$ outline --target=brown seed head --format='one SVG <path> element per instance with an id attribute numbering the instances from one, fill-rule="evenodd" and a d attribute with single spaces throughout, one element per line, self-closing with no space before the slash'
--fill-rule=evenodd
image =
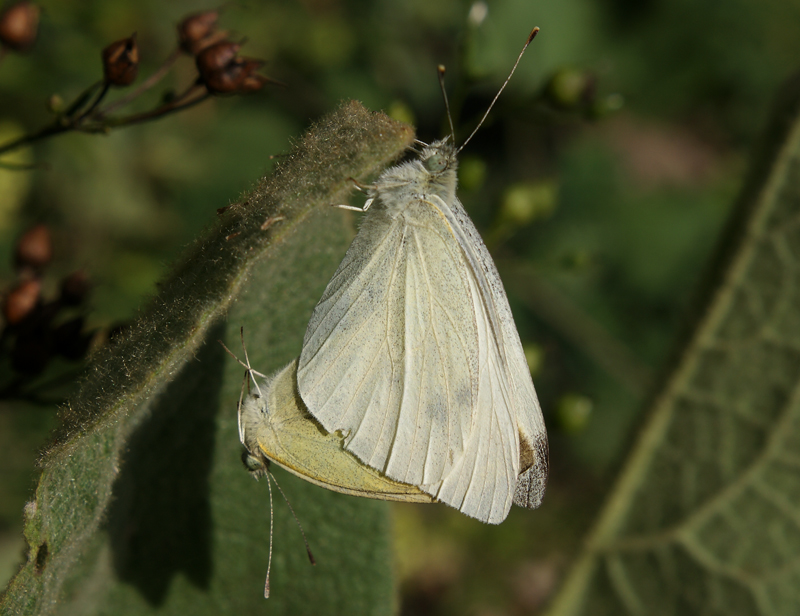
<path id="1" fill-rule="evenodd" d="M 103 49 L 102 56 L 104 75 L 107 83 L 117 86 L 126 86 L 131 84 L 135 79 L 138 73 L 139 61 L 139 53 L 136 38 L 136 32 L 132 36 L 114 42 Z"/>
<path id="2" fill-rule="evenodd" d="M 219 16 L 219 12 L 215 10 L 192 14 L 186 18 L 178 25 L 178 32 L 179 44 L 184 51 L 193 55 L 203 48 L 202 42 L 214 33 Z"/>
<path id="3" fill-rule="evenodd" d="M 30 48 L 36 40 L 38 29 L 40 13 L 40 7 L 28 1 L 22 1 L 8 7 L 0 15 L 0 43 L 9 48 L 18 51 L 24 51 Z"/>
<path id="4" fill-rule="evenodd" d="M 208 36 L 199 41 L 192 46 L 193 54 L 195 56 L 209 47 L 215 44 L 226 41 L 230 34 L 230 30 L 218 30 L 213 32 Z"/>
<path id="5" fill-rule="evenodd" d="M 52 257 L 52 242 L 50 232 L 47 226 L 43 224 L 38 224 L 26 231 L 18 240 L 15 248 L 14 259 L 14 264 L 17 269 L 31 269 L 38 271 L 44 268 L 50 261 Z"/>
<path id="6" fill-rule="evenodd" d="M 23 321 L 27 316 L 31 314 L 36 307 L 40 299 L 41 287 L 41 282 L 36 279 L 31 279 L 20 283 L 9 292 L 3 303 L 3 315 L 6 321 L 10 325 L 15 325 Z"/>
<path id="7" fill-rule="evenodd" d="M 207 89 L 212 93 L 244 93 L 258 91 L 270 80 L 256 72 L 263 65 L 263 61 L 247 58 L 236 58 L 222 70 L 209 75 L 204 79 Z"/>
<path id="8" fill-rule="evenodd" d="M 238 91 L 244 93 L 256 92 L 262 89 L 266 84 L 271 82 L 272 80 L 265 76 L 257 73 L 253 73 L 246 76 L 241 83 Z"/>
<path id="9" fill-rule="evenodd" d="M 236 56 L 241 48 L 240 44 L 229 41 L 222 41 L 206 48 L 197 55 L 196 60 L 197 67 L 200 74 L 203 79 L 209 74 L 223 70 L 236 59 Z"/>

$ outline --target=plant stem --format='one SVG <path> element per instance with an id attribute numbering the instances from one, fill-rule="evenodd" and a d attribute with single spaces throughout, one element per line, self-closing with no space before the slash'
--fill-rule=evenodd
<path id="1" fill-rule="evenodd" d="M 88 108 L 82 113 L 80 115 L 75 122 L 79 123 L 91 114 L 97 107 L 102 101 L 107 94 L 110 88 L 110 82 L 104 81 L 102 89 L 98 95 Z"/>
<path id="2" fill-rule="evenodd" d="M 99 80 L 84 90 L 73 102 L 62 115 L 62 117 L 71 119 L 85 105 L 96 89 L 98 87 L 103 84 L 103 80 Z"/>
<path id="3" fill-rule="evenodd" d="M 74 126 L 70 123 L 64 124 L 58 121 L 41 129 L 36 133 L 25 135 L 0 146 L 0 155 L 26 145 L 54 135 L 73 130 Z"/>
<path id="4" fill-rule="evenodd" d="M 180 56 L 181 52 L 181 48 L 176 48 L 158 69 L 135 89 L 126 95 L 118 99 L 96 114 L 99 119 L 125 106 L 131 102 L 136 98 L 157 84 L 167 73 Z"/>
<path id="5" fill-rule="evenodd" d="M 188 91 L 177 99 L 152 110 L 138 114 L 134 114 L 117 119 L 109 119 L 105 121 L 97 128 L 85 129 L 80 129 L 86 132 L 103 132 L 111 128 L 133 125 L 161 117 L 193 106 L 209 98 L 210 94 L 206 91 L 198 96 L 183 103 L 179 102 L 187 97 Z"/>
<path id="6" fill-rule="evenodd" d="M 100 94 L 88 110 L 76 118 L 71 118 L 66 114 L 51 124 L 46 126 L 35 133 L 25 135 L 0 146 L 0 155 L 18 148 L 55 135 L 70 131 L 77 131 L 91 134 L 96 133 L 107 132 L 111 129 L 140 123 L 159 118 L 164 116 L 193 106 L 209 98 L 210 94 L 205 89 L 199 96 L 189 97 L 192 93 L 203 86 L 194 83 L 180 95 L 171 101 L 149 111 L 116 118 L 105 118 L 100 114 L 101 121 L 95 121 L 91 112 L 102 99 L 107 91 L 107 86 Z M 96 84 L 79 97 L 80 105 L 73 104 L 70 109 L 75 113 L 86 101 L 86 94 L 96 87 Z"/>

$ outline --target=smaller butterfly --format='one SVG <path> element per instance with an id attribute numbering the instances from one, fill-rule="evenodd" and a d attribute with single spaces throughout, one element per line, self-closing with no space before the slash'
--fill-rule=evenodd
<path id="1" fill-rule="evenodd" d="M 374 469 L 364 465 L 343 449 L 341 436 L 324 432 L 310 414 L 297 394 L 296 383 L 297 360 L 269 377 L 251 368 L 247 353 L 242 328 L 241 333 L 244 363 L 220 341 L 221 346 L 246 369 L 238 403 L 238 424 L 240 441 L 244 446 L 242 460 L 246 468 L 256 479 L 266 476 L 270 495 L 270 548 L 264 592 L 265 598 L 269 598 L 273 527 L 272 502 L 272 481 L 276 485 L 294 516 L 292 507 L 270 470 L 271 461 L 301 478 L 325 488 L 350 495 L 408 502 L 436 502 L 432 497 L 412 486 L 392 481 Z M 310 562 L 315 562 L 304 533 L 300 527 Z M 244 392 L 251 381 L 254 387 L 245 399 Z M 256 377 L 262 378 L 260 385 Z"/>

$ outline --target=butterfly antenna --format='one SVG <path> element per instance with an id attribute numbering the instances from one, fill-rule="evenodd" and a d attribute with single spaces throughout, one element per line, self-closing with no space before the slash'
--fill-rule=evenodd
<path id="1" fill-rule="evenodd" d="M 301 524 L 293 509 L 291 504 L 278 482 L 276 478 L 272 473 L 268 471 L 269 475 L 274 482 L 288 506 L 302 535 L 309 560 L 312 565 L 316 565 L 315 559 L 311 551 L 305 534 Z"/>
<path id="2" fill-rule="evenodd" d="M 243 326 L 240 330 L 241 341 L 244 352 L 246 363 L 241 361 L 221 340 L 218 340 L 219 344 L 224 348 L 226 352 L 245 368 L 246 371 L 240 392 L 240 395 L 237 407 L 237 418 L 240 441 L 244 444 L 244 433 L 242 423 L 242 408 L 245 384 L 247 384 L 249 394 L 250 388 L 248 377 L 251 379 L 260 397 L 261 391 L 253 375 L 257 375 L 263 378 L 267 378 L 266 375 L 252 369 L 249 360 L 244 342 L 243 333 Z"/>
<path id="3" fill-rule="evenodd" d="M 508 76 L 490 104 L 480 121 L 473 131 L 462 145 L 457 149 L 456 153 L 459 153 L 469 142 L 477 132 L 488 116 L 493 107 L 510 80 L 527 48 L 539 32 L 539 27 L 534 27 L 522 49 Z"/>
<path id="4" fill-rule="evenodd" d="M 265 582 L 264 593 L 265 599 L 268 599 L 270 594 L 270 576 L 272 555 L 273 539 L 273 523 L 274 517 L 273 502 L 273 498 L 270 478 L 274 479 L 267 468 L 267 479 L 270 501 L 270 522 L 269 545 L 269 549 L 268 564 Z"/>
<path id="5" fill-rule="evenodd" d="M 218 342 L 230 356 L 246 369 L 247 373 L 252 377 L 252 375 L 260 376 L 263 378 L 267 378 L 267 376 L 251 368 L 249 364 L 249 358 L 247 363 L 241 361 L 222 341 L 218 339 Z M 258 389 L 257 383 L 253 380 L 256 387 Z M 245 353 L 246 356 L 246 350 Z"/>
<path id="6" fill-rule="evenodd" d="M 263 396 L 262 395 L 261 391 L 253 375 L 254 371 L 252 369 L 250 365 L 249 358 L 246 350 L 246 346 L 244 341 L 243 330 L 243 326 L 240 326 L 240 332 L 241 342 L 245 358 L 247 368 L 250 373 L 252 379 L 259 396 Z M 263 377 L 263 375 L 259 375 Z"/>
<path id="7" fill-rule="evenodd" d="M 240 442 L 244 444 L 244 432 L 242 422 L 242 409 L 243 397 L 246 384 L 249 391 L 249 380 L 248 382 L 249 371 L 246 371 L 243 378 L 242 385 L 240 391 L 240 396 L 237 407 L 237 419 Z"/>
<path id="8" fill-rule="evenodd" d="M 234 354 L 230 350 L 221 340 L 218 340 L 219 344 L 224 348 L 226 352 L 230 355 L 241 365 L 246 369 L 240 391 L 240 395 L 237 407 L 237 419 L 240 442 L 244 443 L 244 437 L 242 423 L 242 411 L 241 413 L 245 386 L 247 383 L 249 391 L 248 377 L 252 377 L 252 370 L 249 365 L 244 363 Z"/>
<path id="9" fill-rule="evenodd" d="M 453 141 L 455 144 L 455 139 L 454 126 L 450 109 L 444 81 L 444 77 L 446 69 L 444 65 L 440 64 L 437 68 L 437 74 L 444 101 L 447 116 Z"/>

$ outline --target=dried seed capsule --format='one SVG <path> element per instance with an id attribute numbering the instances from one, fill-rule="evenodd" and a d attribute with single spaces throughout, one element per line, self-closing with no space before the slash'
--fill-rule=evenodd
<path id="1" fill-rule="evenodd" d="M 243 93 L 259 90 L 269 80 L 265 77 L 261 76 L 255 72 L 263 65 L 262 61 L 244 58 L 236 58 L 223 69 L 209 74 L 204 78 L 204 82 L 210 93 Z"/>
<path id="2" fill-rule="evenodd" d="M 107 83 L 117 86 L 126 86 L 131 84 L 138 74 L 139 58 L 138 46 L 135 32 L 131 37 L 115 41 L 102 50 L 102 55 L 104 74 Z"/>
<path id="3" fill-rule="evenodd" d="M 15 248 L 14 257 L 14 264 L 17 269 L 22 269 L 29 268 L 38 271 L 48 265 L 52 257 L 52 243 L 50 231 L 46 225 L 42 224 L 38 224 L 26 231 L 18 240 Z"/>
<path id="4" fill-rule="evenodd" d="M 240 44 L 229 41 L 224 41 L 210 46 L 205 49 L 196 56 L 196 64 L 201 77 L 205 80 L 206 76 L 224 69 L 231 63 L 235 61 L 237 54 L 241 48 Z"/>
<path id="5" fill-rule="evenodd" d="M 41 291 L 41 284 L 39 280 L 35 279 L 31 279 L 20 283 L 7 294 L 3 303 L 3 315 L 8 325 L 15 325 L 21 322 L 32 313 L 39 303 Z"/>
<path id="6" fill-rule="evenodd" d="M 215 10 L 191 14 L 181 22 L 178 27 L 178 32 L 179 44 L 184 51 L 193 55 L 197 53 L 206 46 L 201 43 L 214 33 L 219 16 L 219 12 Z"/>
<path id="7" fill-rule="evenodd" d="M 253 72 L 245 76 L 240 85 L 238 91 L 244 93 L 256 92 L 262 89 L 264 85 L 272 81 L 267 77 L 257 73 Z"/>
<path id="8" fill-rule="evenodd" d="M 31 2 L 23 1 L 6 8 L 0 15 L 0 41 L 4 46 L 17 51 L 24 51 L 30 48 L 36 40 L 39 22 L 40 8 Z"/>

